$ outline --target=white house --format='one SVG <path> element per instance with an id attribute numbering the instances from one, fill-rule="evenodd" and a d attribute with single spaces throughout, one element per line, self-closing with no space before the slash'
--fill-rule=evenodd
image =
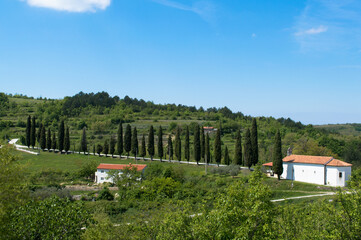
<path id="1" fill-rule="evenodd" d="M 121 175 L 122 172 L 121 171 L 127 167 L 130 168 L 136 168 L 138 172 L 139 171 L 144 171 L 144 170 L 147 166 L 148 165 L 132 164 L 108 164 L 102 163 L 97 167 L 97 171 L 95 173 L 95 182 L 98 184 L 105 183 L 103 182 L 108 182 L 112 183 L 113 182 L 111 178 L 108 177 L 108 172 L 112 170 L 119 170 Z"/>
<path id="2" fill-rule="evenodd" d="M 352 164 L 347 163 L 340 160 L 335 159 L 331 157 L 317 156 L 295 155 L 289 155 L 283 159 L 283 172 L 281 176 L 282 179 L 294 180 L 297 181 L 322 185 L 325 185 L 337 187 L 342 187 L 346 186 L 347 182 L 350 178 L 351 174 L 351 168 Z M 263 165 L 267 167 L 273 167 L 272 162 L 264 164 Z"/>

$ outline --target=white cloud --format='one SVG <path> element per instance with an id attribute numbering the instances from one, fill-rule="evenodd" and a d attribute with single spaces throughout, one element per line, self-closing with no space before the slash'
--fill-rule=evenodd
<path id="1" fill-rule="evenodd" d="M 103 10 L 107 8 L 110 4 L 112 0 L 25 0 L 28 4 L 28 5 L 36 7 L 48 8 L 60 11 L 77 12 L 94 12 L 97 10 Z"/>
<path id="2" fill-rule="evenodd" d="M 298 33 L 295 33 L 296 36 L 309 35 L 314 35 L 322 33 L 327 32 L 328 28 L 329 27 L 327 27 L 320 25 L 322 26 L 320 26 L 316 28 L 311 28 L 307 30 L 296 32 Z"/>

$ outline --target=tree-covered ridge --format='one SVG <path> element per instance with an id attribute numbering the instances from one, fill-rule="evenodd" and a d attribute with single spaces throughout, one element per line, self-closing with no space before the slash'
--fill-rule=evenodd
<path id="1" fill-rule="evenodd" d="M 222 160 L 226 146 L 231 163 L 235 155 L 235 149 L 238 129 L 240 132 L 242 145 L 246 143 L 246 129 L 252 129 L 252 120 L 257 119 L 257 131 L 252 130 L 257 134 L 259 157 L 260 162 L 271 161 L 273 139 L 279 128 L 283 144 L 281 153 L 285 154 L 288 147 L 294 148 L 293 152 L 298 154 L 321 155 L 329 155 L 355 164 L 361 161 L 360 138 L 327 131 L 327 130 L 315 128 L 311 125 L 303 125 L 288 118 L 256 117 L 247 116 L 240 112 L 234 113 L 226 107 L 220 108 L 210 108 L 206 109 L 174 104 L 156 104 L 152 102 L 126 96 L 122 99 L 116 96 L 112 98 L 107 92 L 86 94 L 81 92 L 72 97 L 67 97 L 63 99 L 35 99 L 18 95 L 3 95 L 4 101 L 8 107 L 1 111 L 0 129 L 2 137 L 21 137 L 25 139 L 26 127 L 26 122 L 29 115 L 36 117 L 36 125 L 38 129 L 41 124 L 53 133 L 58 132 L 59 123 L 64 120 L 69 128 L 71 143 L 70 150 L 77 150 L 81 148 L 81 138 L 83 129 L 86 128 L 88 148 L 90 150 L 99 145 L 103 146 L 106 139 L 110 142 L 111 137 L 116 138 L 120 123 L 123 122 L 123 129 L 129 123 L 133 127 L 137 127 L 138 137 L 138 142 L 141 143 L 141 138 L 144 134 L 148 144 L 149 127 L 153 125 L 156 131 L 161 126 L 163 130 L 163 138 L 164 152 L 168 154 L 167 145 L 168 136 L 175 137 L 179 126 L 181 142 L 186 143 L 186 130 L 188 126 L 190 138 L 189 149 L 187 144 L 181 146 L 182 156 L 186 159 L 189 150 L 190 159 L 194 159 L 194 141 L 195 126 L 221 128 L 221 142 Z M 208 159 L 214 160 L 214 142 L 216 135 L 216 130 L 209 132 L 210 147 Z M 155 142 L 158 143 L 157 134 L 155 130 Z M 66 105 L 69 115 L 63 111 Z M 158 149 L 153 154 L 157 156 Z M 243 153 L 242 149 L 236 150 Z"/>

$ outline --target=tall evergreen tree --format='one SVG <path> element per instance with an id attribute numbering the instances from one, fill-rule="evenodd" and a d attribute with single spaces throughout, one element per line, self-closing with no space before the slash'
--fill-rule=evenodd
<path id="1" fill-rule="evenodd" d="M 132 145 L 131 150 L 132 148 L 132 153 L 135 157 L 138 153 L 139 151 L 138 147 L 139 149 L 138 142 L 137 131 L 136 127 L 133 128 L 132 141 Z"/>
<path id="2" fill-rule="evenodd" d="M 66 127 L 65 135 L 64 140 L 64 149 L 67 154 L 70 149 L 70 138 L 69 131 L 69 127 Z"/>
<path id="3" fill-rule="evenodd" d="M 103 150 L 103 147 L 99 144 L 97 144 L 97 149 L 96 150 L 99 157 L 102 156 L 100 155 Z"/>
<path id="4" fill-rule="evenodd" d="M 107 154 L 109 153 L 109 144 L 108 140 L 105 140 L 103 150 L 103 152 L 107 158 Z"/>
<path id="5" fill-rule="evenodd" d="M 53 132 L 52 141 L 52 147 L 51 147 L 54 151 L 54 153 L 56 148 L 57 150 L 57 144 L 55 132 Z"/>
<path id="6" fill-rule="evenodd" d="M 115 139 L 113 136 L 111 136 L 110 141 L 110 145 L 109 152 L 112 156 L 112 158 L 114 157 L 115 149 L 116 140 Z"/>
<path id="7" fill-rule="evenodd" d="M 163 154 L 164 156 L 163 149 L 163 133 L 162 128 L 163 127 L 159 126 L 158 135 L 158 145 L 157 143 L 158 156 L 162 162 Z"/>
<path id="8" fill-rule="evenodd" d="M 214 155 L 216 163 L 219 165 L 221 161 L 222 157 L 221 140 L 221 130 L 219 129 L 217 129 L 216 137 L 215 140 L 214 145 L 215 143 L 214 148 Z"/>
<path id="9" fill-rule="evenodd" d="M 120 158 L 123 152 L 123 132 L 122 121 L 120 121 L 120 122 L 117 135 L 117 151 L 120 156 Z"/>
<path id="10" fill-rule="evenodd" d="M 125 130 L 124 139 L 124 149 L 126 153 L 127 151 L 127 156 L 129 156 L 129 152 L 131 151 L 131 144 L 132 136 L 131 127 L 128 123 Z"/>
<path id="11" fill-rule="evenodd" d="M 248 167 L 249 169 L 252 165 L 252 146 L 250 133 L 250 129 L 247 129 L 245 136 L 244 153 L 244 165 Z"/>
<path id="12" fill-rule="evenodd" d="M 172 159 L 173 161 L 173 147 L 172 138 L 170 134 L 168 137 L 168 150 L 169 160 Z"/>
<path id="13" fill-rule="evenodd" d="M 36 139 L 38 143 L 39 145 L 40 143 L 41 133 L 43 126 L 44 125 L 40 122 L 37 134 L 36 135 Z"/>
<path id="14" fill-rule="evenodd" d="M 96 151 L 95 146 L 94 144 L 93 146 L 93 155 L 95 156 Z"/>
<path id="15" fill-rule="evenodd" d="M 31 144 L 31 116 L 29 115 L 27 119 L 26 130 L 26 144 L 28 147 L 29 148 Z"/>
<path id="16" fill-rule="evenodd" d="M 200 126 L 200 133 L 201 149 L 201 159 L 205 159 L 205 137 L 204 130 L 202 126 Z"/>
<path id="17" fill-rule="evenodd" d="M 242 165 L 242 155 L 243 157 L 242 151 L 242 147 L 240 130 L 238 128 L 236 135 L 235 151 L 234 155 L 233 164 L 238 165 Z"/>
<path id="18" fill-rule="evenodd" d="M 42 125 L 40 136 L 40 146 L 43 151 L 46 147 L 46 131 L 44 125 Z"/>
<path id="19" fill-rule="evenodd" d="M 140 156 L 141 158 L 142 156 L 143 160 L 146 155 L 146 148 L 145 135 L 143 134 L 141 142 Z"/>
<path id="20" fill-rule="evenodd" d="M 184 150 L 185 158 L 189 163 L 190 157 L 190 148 L 189 133 L 189 128 L 187 124 L 186 128 L 185 143 L 185 148 Z"/>
<path id="21" fill-rule="evenodd" d="M 207 132 L 205 139 L 205 157 L 207 165 L 209 162 L 210 164 L 210 146 L 209 139 L 209 135 Z"/>
<path id="22" fill-rule="evenodd" d="M 252 164 L 255 165 L 258 163 L 258 157 L 259 153 L 258 146 L 258 136 L 257 123 L 255 118 L 253 118 L 251 131 L 251 135 L 252 153 Z"/>
<path id="23" fill-rule="evenodd" d="M 59 150 L 61 153 L 64 149 L 64 140 L 65 130 L 64 121 L 61 121 L 59 128 L 58 135 L 58 142 Z"/>
<path id="24" fill-rule="evenodd" d="M 282 151 L 282 145 L 281 140 L 280 131 L 278 130 L 275 136 L 272 158 L 273 166 L 273 171 L 276 175 L 277 173 L 278 180 L 280 180 L 280 176 L 282 175 L 283 171 Z"/>
<path id="25" fill-rule="evenodd" d="M 50 126 L 47 131 L 46 147 L 48 150 L 49 151 L 52 147 L 51 133 Z"/>
<path id="26" fill-rule="evenodd" d="M 30 140 L 32 148 L 34 148 L 36 143 L 36 120 L 35 116 L 33 116 L 31 126 Z"/>
<path id="27" fill-rule="evenodd" d="M 225 165 L 229 165 L 230 164 L 230 160 L 229 155 L 228 148 L 226 145 L 224 155 L 224 161 Z"/>
<path id="28" fill-rule="evenodd" d="M 198 164 L 200 160 L 201 155 L 201 151 L 200 134 L 199 126 L 198 123 L 195 127 L 194 132 L 194 156 L 195 160 L 197 163 Z"/>
<path id="29" fill-rule="evenodd" d="M 175 142 L 175 155 L 180 162 L 182 157 L 181 151 L 182 153 L 181 148 L 181 142 L 180 133 L 181 135 L 180 131 L 180 127 L 178 126 L 176 133 Z"/>
<path id="30" fill-rule="evenodd" d="M 88 152 L 87 140 L 86 131 L 86 127 L 83 127 L 81 141 L 81 151 L 85 153 Z"/>
<path id="31" fill-rule="evenodd" d="M 154 152 L 155 154 L 154 143 L 154 133 L 153 126 L 151 125 L 149 130 L 148 141 L 148 146 L 147 148 L 149 156 L 150 154 L 151 160 L 153 160 Z"/>

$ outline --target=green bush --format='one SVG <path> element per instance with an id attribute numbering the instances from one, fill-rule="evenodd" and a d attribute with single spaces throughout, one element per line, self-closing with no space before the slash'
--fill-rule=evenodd
<path id="1" fill-rule="evenodd" d="M 98 198 L 97 196 L 97 200 L 106 200 L 110 201 L 114 200 L 114 196 L 113 195 L 110 191 L 108 187 L 104 187 L 99 193 Z"/>

